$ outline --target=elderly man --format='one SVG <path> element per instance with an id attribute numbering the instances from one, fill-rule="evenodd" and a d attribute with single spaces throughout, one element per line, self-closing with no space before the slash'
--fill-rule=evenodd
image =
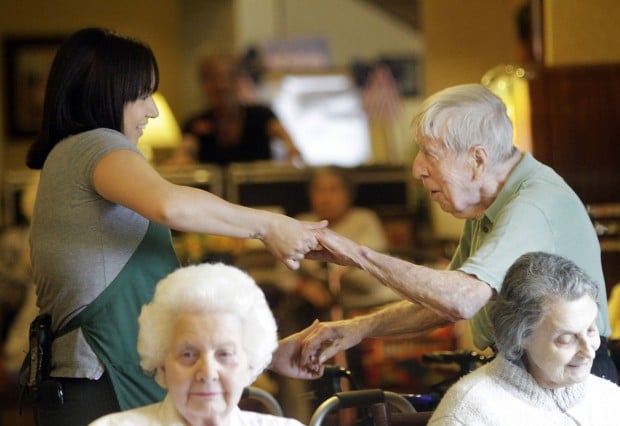
<path id="1" fill-rule="evenodd" d="M 461 319 L 469 319 L 475 344 L 481 349 L 495 346 L 488 313 L 492 301 L 501 288 L 503 278 L 510 265 L 522 254 L 532 251 L 544 251 L 570 259 L 586 272 L 599 286 L 597 325 L 601 335 L 601 346 L 597 352 L 592 373 L 617 382 L 617 374 L 606 348 L 605 341 L 610 332 L 604 281 L 598 239 L 583 204 L 561 177 L 527 153 L 519 152 L 512 142 L 512 125 L 501 100 L 482 85 L 473 84 L 450 87 L 427 99 L 413 122 L 420 149 L 413 163 L 413 175 L 422 181 L 430 196 L 445 211 L 458 218 L 466 219 L 459 245 L 447 270 L 440 271 L 389 256 L 359 245 L 331 231 L 320 231 L 319 239 L 324 249 L 309 253 L 307 257 L 358 267 L 368 272 L 406 299 L 367 315 L 336 322 L 317 323 L 283 343 L 272 368 L 277 370 L 291 350 L 293 339 L 299 344 L 299 363 L 320 374 L 322 363 L 339 351 L 352 347 L 366 337 L 389 337 L 420 334 Z"/>

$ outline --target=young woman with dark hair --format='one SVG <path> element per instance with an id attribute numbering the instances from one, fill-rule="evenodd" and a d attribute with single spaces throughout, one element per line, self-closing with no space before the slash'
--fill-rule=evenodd
<path id="1" fill-rule="evenodd" d="M 171 241 L 170 229 L 261 240 L 276 257 L 294 270 L 307 252 L 317 245 L 314 229 L 323 227 L 325 223 L 303 223 L 288 217 L 234 205 L 200 189 L 175 185 L 162 178 L 135 147 L 149 119 L 159 114 L 151 96 L 157 88 L 159 79 L 157 64 L 151 49 L 143 43 L 105 29 L 91 28 L 77 31 L 62 45 L 53 62 L 47 86 L 41 132 L 30 148 L 27 163 L 29 167 L 42 170 L 31 229 L 32 268 L 37 289 L 37 303 L 42 313 L 51 314 L 51 326 L 54 336 L 51 353 L 51 379 L 61 386 L 64 400 L 42 393 L 35 404 L 38 425 L 83 425 L 104 414 L 160 401 L 165 393 L 152 379 L 142 373 L 136 348 L 137 320 L 141 306 L 151 300 L 156 283 L 179 266 Z"/>

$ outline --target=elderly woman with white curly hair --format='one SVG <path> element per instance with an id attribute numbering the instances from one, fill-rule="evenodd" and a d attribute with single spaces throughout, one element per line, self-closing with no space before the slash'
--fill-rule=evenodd
<path id="1" fill-rule="evenodd" d="M 139 319 L 138 349 L 143 370 L 153 373 L 158 384 L 167 389 L 168 393 L 162 402 L 102 417 L 90 425 L 95 426 L 130 425 L 159 425 L 244 426 L 277 425 L 300 426 L 297 420 L 240 410 L 238 406 L 244 387 L 249 386 L 268 365 L 278 344 L 276 323 L 263 293 L 250 276 L 234 267 L 221 264 L 202 264 L 178 269 L 159 282 L 152 302 L 143 307 Z"/>
<path id="2" fill-rule="evenodd" d="M 429 425 L 583 425 L 618 425 L 615 407 L 620 406 L 620 387 L 610 381 L 591 374 L 593 360 L 600 343 L 599 331 L 596 324 L 598 287 L 582 270 L 571 261 L 559 256 L 542 252 L 530 252 L 519 257 L 508 270 L 500 292 L 490 312 L 490 319 L 494 330 L 498 354 L 493 361 L 463 378 L 449 389 L 432 416 Z"/>

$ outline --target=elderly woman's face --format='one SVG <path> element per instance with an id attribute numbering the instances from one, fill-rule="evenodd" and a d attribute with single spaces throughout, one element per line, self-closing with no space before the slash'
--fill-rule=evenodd
<path id="1" fill-rule="evenodd" d="M 595 322 L 598 308 L 594 300 L 590 296 L 586 295 L 574 301 L 566 301 L 562 300 L 554 303 L 546 309 L 546 313 L 541 323 L 531 336 L 526 339 L 524 346 L 528 371 L 532 375 L 539 385 L 545 388 L 555 388 L 567 386 L 580 382 L 586 379 L 590 373 L 595 353 L 600 344 L 599 332 Z"/>
<path id="2" fill-rule="evenodd" d="M 458 218 L 476 218 L 480 213 L 479 205 L 481 201 L 480 190 L 472 177 L 473 169 L 467 155 L 450 152 L 440 141 L 422 138 L 419 142 L 419 151 L 414 160 L 412 168 L 413 176 L 421 180 L 431 199 L 439 204 L 440 208 Z"/>
<path id="3" fill-rule="evenodd" d="M 181 416 L 190 424 L 221 424 L 240 400 L 243 388 L 249 384 L 250 376 L 250 368 L 247 357 L 242 345 L 242 333 L 241 324 L 237 316 L 231 313 L 203 314 L 188 314 L 181 314 L 175 322 L 173 338 L 163 368 L 165 382 L 170 396 Z"/>

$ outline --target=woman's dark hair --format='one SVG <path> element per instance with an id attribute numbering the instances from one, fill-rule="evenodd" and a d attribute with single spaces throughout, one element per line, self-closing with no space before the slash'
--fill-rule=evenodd
<path id="1" fill-rule="evenodd" d="M 29 150 L 26 163 L 29 168 L 41 169 L 49 153 L 58 142 L 67 136 L 98 128 L 108 128 L 122 132 L 124 105 L 150 94 L 157 89 L 159 81 L 159 72 L 155 57 L 150 47 L 140 41 L 116 33 L 108 29 L 96 28 L 85 28 L 71 35 L 60 47 L 51 66 L 46 89 L 41 130 Z"/>

